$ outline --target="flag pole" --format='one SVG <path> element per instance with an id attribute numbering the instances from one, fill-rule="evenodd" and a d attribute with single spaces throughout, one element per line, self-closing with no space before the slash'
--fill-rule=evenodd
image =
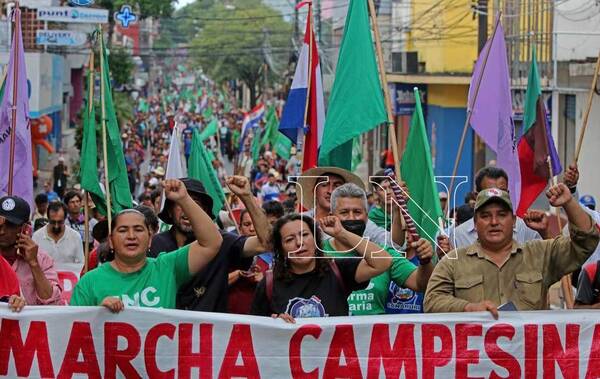
<path id="1" fill-rule="evenodd" d="M 395 125 L 391 105 L 391 101 L 383 57 L 383 53 L 376 14 L 375 8 L 373 0 L 368 0 L 369 11 L 375 38 L 375 45 L 379 70 L 381 86 L 384 94 L 384 99 L 387 115 L 388 133 L 394 161 L 395 180 L 401 181 L 402 179 L 400 167 L 400 157 L 398 149 L 398 142 L 396 134 Z M 409 214 L 406 202 L 402 203 L 400 199 L 397 199 L 401 205 L 401 222 L 403 227 L 410 223 L 410 219 L 404 216 Z M 414 90 L 418 92 L 418 88 Z"/>
<path id="2" fill-rule="evenodd" d="M 84 193 L 84 273 L 87 273 L 89 266 L 89 257 L 90 253 L 89 248 L 89 198 L 87 190 Z M 95 114 L 92 114 L 93 105 L 94 97 L 94 53 L 93 48 L 90 54 L 89 64 L 88 93 L 88 117 L 95 117 Z"/>
<path id="3" fill-rule="evenodd" d="M 571 283 L 571 274 L 567 274 L 562 277 L 560 281 L 564 299 L 567 309 L 574 309 L 574 300 Z M 547 159 L 550 176 L 549 184 L 554 186 L 558 185 L 558 181 L 557 176 L 553 176 L 553 172 L 551 158 L 549 155 Z M 562 222 L 559 209 L 555 207 L 555 212 L 557 219 L 558 231 L 558 235 L 562 235 Z M 547 145 L 547 139 L 546 142 Z"/>
<path id="4" fill-rule="evenodd" d="M 219 123 L 217 123 L 217 131 L 216 135 L 217 145 L 218 153 L 217 151 L 217 156 L 221 157 L 221 161 L 223 161 L 223 156 L 221 152 L 221 147 L 220 130 Z M 186 171 L 187 169 L 187 160 L 186 162 Z"/>
<path id="5" fill-rule="evenodd" d="M 577 145 L 574 160 L 575 164 L 577 164 L 579 157 L 583 141 L 584 136 L 587 128 L 589 114 L 591 110 L 592 106 L 593 98 L 597 83 L 600 69 L 600 51 L 597 60 L 594 74 L 591 87 L 589 93 L 588 101 L 586 110 L 584 116 L 583 120 L 582 129 L 580 133 Z"/>
<path id="6" fill-rule="evenodd" d="M 451 196 L 453 189 L 455 178 L 460 160 L 472 114 L 472 107 L 476 102 L 484 73 L 491 50 L 491 44 L 485 53 L 483 62 L 479 77 L 477 79 L 473 100 L 471 104 L 467 104 L 467 113 L 459 146 L 456 157 L 449 187 L 449 196 Z M 500 10 L 491 36 L 489 42 L 494 40 L 502 14 L 502 11 Z M 447 209 L 449 201 L 445 204 Z"/>
<path id="7" fill-rule="evenodd" d="M 110 234 L 112 219 L 111 196 L 110 192 L 107 153 L 106 119 L 106 107 L 105 102 L 106 90 L 104 82 L 108 73 L 105 72 L 104 61 L 105 48 L 103 35 L 101 35 L 100 69 L 101 77 L 100 87 L 101 95 L 101 104 L 102 132 L 103 154 L 105 181 L 105 188 L 107 208 L 107 213 L 108 229 Z M 100 30 L 102 34 L 102 29 L 100 29 Z"/>
<path id="8" fill-rule="evenodd" d="M 238 223 L 235 218 L 232 211 L 231 207 L 227 198 L 227 196 L 224 197 L 224 202 L 229 216 L 234 223 L 236 230 L 237 234 L 240 235 L 240 231 Z"/>
<path id="9" fill-rule="evenodd" d="M 396 177 L 398 180 L 402 180 L 400 168 L 400 158 L 398 148 L 398 144 L 395 127 L 387 79 L 384 62 L 380 36 L 379 31 L 375 8 L 373 0 L 368 0 L 369 11 L 374 33 L 376 51 L 382 89 L 384 93 L 384 97 L 388 120 L 387 120 L 390 142 L 394 159 L 394 164 Z"/>
<path id="10" fill-rule="evenodd" d="M 307 123 L 311 94 L 313 70 L 312 66 L 313 64 L 313 32 L 312 5 L 312 0 L 306 2 L 309 8 L 308 11 L 307 21 L 310 25 L 309 30 L 309 50 L 308 73 L 307 92 L 303 122 L 302 143 L 302 149 L 297 149 L 297 155 L 299 155 L 299 161 L 301 166 L 300 171 L 300 175 L 304 170 L 304 154 L 306 138 L 306 133 L 303 131 Z"/>
<path id="11" fill-rule="evenodd" d="M 19 66 L 19 56 L 18 52 L 19 48 L 19 40 L 18 36 L 21 32 L 20 13 L 19 16 L 19 22 L 17 22 L 17 12 L 20 12 L 18 0 L 15 4 L 13 20 L 14 25 L 13 28 L 13 77 L 11 113 L 10 147 L 9 160 L 9 170 L 8 189 L 7 194 L 11 197 L 13 193 L 15 149 L 16 147 L 16 128 L 17 106 L 16 106 L 18 94 L 18 86 L 17 86 Z"/>
<path id="12" fill-rule="evenodd" d="M 573 309 L 574 305 L 574 301 L 573 294 L 570 282 L 572 277 L 568 274 L 563 276 L 560 281 L 564 299 L 567 309 Z M 551 155 L 549 154 L 546 159 L 549 172 L 549 177 L 548 186 L 558 186 L 558 178 L 554 174 L 552 163 Z M 537 111 L 544 120 L 544 128 L 546 128 L 546 110 L 542 103 L 538 102 Z M 557 216 L 558 235 L 562 235 L 562 222 L 559 209 L 555 207 L 556 218 Z M 546 135 L 543 140 L 546 151 L 550 152 L 549 143 L 548 138 L 554 138 L 550 135 Z M 532 56 L 532 62 L 537 57 Z"/>

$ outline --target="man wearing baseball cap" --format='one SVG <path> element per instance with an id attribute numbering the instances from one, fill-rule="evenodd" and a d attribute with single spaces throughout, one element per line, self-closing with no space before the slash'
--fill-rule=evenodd
<path id="1" fill-rule="evenodd" d="M 246 237 L 227 232 L 221 231 L 223 241 L 217 256 L 190 280 L 180 288 L 177 295 L 176 304 L 178 309 L 214 312 L 227 312 L 227 306 L 228 274 L 231 268 L 247 270 L 252 263 L 252 257 L 266 251 L 267 240 L 263 245 L 257 237 Z M 184 209 L 167 199 L 163 209 L 157 216 L 164 222 L 173 226 L 169 230 L 155 235 L 152 241 L 148 256 L 155 257 L 159 254 L 171 252 L 195 240 L 192 228 Z M 198 203 L 209 216 L 214 219 L 213 210 L 213 200 L 200 181 L 189 178 L 182 178 L 181 180 L 194 201 Z M 262 213 L 252 197 L 239 196 L 248 210 L 254 207 Z M 269 228 L 268 222 L 263 213 L 263 218 L 255 222 L 255 227 Z"/>
<path id="2" fill-rule="evenodd" d="M 517 310 L 541 310 L 547 307 L 546 303 L 548 288 L 567 274 L 580 267 L 593 252 L 598 244 L 599 233 L 591 218 L 576 201 L 565 184 L 561 183 L 548 189 L 546 193 L 550 204 L 555 207 L 563 207 L 569 221 L 570 237 L 561 236 L 553 240 L 539 240 L 519 243 L 513 239 L 513 231 L 515 220 L 512 204 L 508 193 L 497 188 L 489 188 L 479 192 L 476 203 L 474 220 L 478 238 L 477 242 L 467 247 L 461 248 L 441 260 L 435 268 L 429 282 L 424 302 L 425 312 L 452 312 L 489 311 L 497 318 L 499 306 L 512 302 Z"/>
<path id="3" fill-rule="evenodd" d="M 27 303 L 31 305 L 62 305 L 61 292 L 57 273 L 54 268 L 54 263 L 51 257 L 43 251 L 39 250 L 37 244 L 31 239 L 28 222 L 31 211 L 28 203 L 22 198 L 15 196 L 7 196 L 0 199 L 0 254 L 11 266 L 18 278 L 22 293 Z"/>

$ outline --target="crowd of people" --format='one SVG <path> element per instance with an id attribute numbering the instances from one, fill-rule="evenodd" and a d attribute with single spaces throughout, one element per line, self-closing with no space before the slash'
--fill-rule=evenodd
<path id="1" fill-rule="evenodd" d="M 564 210 L 568 223 L 561 235 L 552 235 L 548 215 L 545 211 L 531 210 L 522 218 L 516 217 L 508 191 L 508 174 L 493 165 L 481 169 L 475 179 L 475 191 L 467 196 L 463 205 L 453 208 L 446 226 L 433 242 L 408 230 L 388 179 L 381 172 L 370 186 L 355 174 L 336 167 L 317 167 L 300 174 L 293 184 L 287 177 L 299 174 L 296 158 L 285 160 L 265 145 L 252 158 L 249 145 L 260 124 L 247 136 L 242 136 L 243 113 L 228 103 L 229 95 L 213 87 L 188 96 L 174 85 L 158 97 L 140 100 L 133 121 L 124 126 L 122 137 L 131 191 L 135 196 L 136 206 L 113 215 L 111 225 L 93 206 L 87 221 L 82 206 L 86 195 L 76 186 L 67 185 L 71 175 L 62 159 L 53 172 L 53 182 L 44 182 L 44 191 L 35 197 L 35 209 L 17 195 L 0 198 L 0 296 L 16 311 L 34 305 L 64 305 L 55 263 L 77 263 L 85 267 L 70 299 L 69 306 L 103 306 L 116 313 L 133 306 L 269 316 L 293 323 L 295 318 L 400 313 L 489 311 L 495 316 L 505 307 L 521 310 L 548 309 L 548 288 L 566 275 L 575 271 L 576 308 L 600 308 L 600 252 L 598 248 L 600 217 L 592 197 L 577 198 L 578 167 L 570 166 L 561 182 L 545 191 L 550 205 Z M 228 206 L 214 214 L 214 197 L 194 178 L 165 179 L 173 128 L 180 127 L 184 157 L 189 160 L 192 134 L 214 120 L 218 123 L 217 133 L 203 141 L 214 155 L 213 167 L 227 195 Z M 440 203 L 444 209 L 449 195 L 439 192 Z M 235 172 L 228 175 L 222 163 L 229 162 Z"/>

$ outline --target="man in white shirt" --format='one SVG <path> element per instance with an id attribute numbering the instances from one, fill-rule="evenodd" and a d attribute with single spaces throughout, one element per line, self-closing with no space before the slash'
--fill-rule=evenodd
<path id="1" fill-rule="evenodd" d="M 262 202 L 266 202 L 274 200 L 279 202 L 280 194 L 280 189 L 277 183 L 278 176 L 278 172 L 271 168 L 268 175 L 268 181 L 262 187 L 260 193 L 260 197 Z"/>
<path id="2" fill-rule="evenodd" d="M 530 210 L 524 219 L 517 217 L 513 230 L 513 238 L 520 244 L 536 239 L 541 239 L 547 237 L 548 220 L 544 212 Z M 492 166 L 488 166 L 481 169 L 477 174 L 475 179 L 477 192 L 491 188 L 498 188 L 504 191 L 508 191 L 508 176 L 504 170 L 500 168 Z M 450 233 L 449 240 L 455 249 L 469 246 L 476 242 L 478 237 L 473 218 L 471 218 L 455 228 L 450 228 Z"/>
<path id="3" fill-rule="evenodd" d="M 56 263 L 82 263 L 84 258 L 83 247 L 80 234 L 73 229 L 65 226 L 65 220 L 67 212 L 67 208 L 62 202 L 53 202 L 49 204 L 47 212 L 49 223 L 34 233 L 32 239 L 39 247 L 50 255 Z"/>

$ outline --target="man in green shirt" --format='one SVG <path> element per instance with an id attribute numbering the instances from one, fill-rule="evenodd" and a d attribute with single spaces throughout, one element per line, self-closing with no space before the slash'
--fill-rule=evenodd
<path id="1" fill-rule="evenodd" d="M 186 214 L 193 229 L 196 241 L 179 249 L 171 254 L 163 254 L 156 258 L 147 258 L 146 254 L 151 244 L 151 234 L 142 213 L 133 209 L 127 209 L 116 215 L 112 221 L 109 243 L 114 256 L 113 260 L 86 274 L 75 286 L 70 304 L 82 306 L 104 306 L 113 312 L 120 312 L 126 306 L 133 306 L 163 308 L 175 308 L 175 299 L 178 288 L 208 264 L 216 255 L 222 243 L 222 238 L 216 225 L 200 206 L 191 198 L 182 182 L 178 180 L 166 180 L 163 185 L 167 198 L 186 210 Z"/>
<path id="2" fill-rule="evenodd" d="M 370 180 L 377 203 L 372 207 L 368 214 L 368 218 L 378 226 L 384 228 L 389 231 L 391 227 L 392 221 L 391 215 L 393 204 L 392 200 L 394 195 L 391 189 L 390 180 L 386 178 L 383 170 L 379 170 Z M 394 217 L 399 216 L 399 212 L 395 212 Z"/>
<path id="3" fill-rule="evenodd" d="M 421 263 L 418 267 L 411 263 L 400 253 L 391 248 L 386 249 L 394 259 L 389 270 L 380 275 L 373 278 L 366 289 L 353 292 L 348 299 L 349 308 L 352 315 L 369 315 L 385 313 L 385 304 L 388 294 L 389 285 L 392 281 L 402 287 L 410 288 L 415 291 L 424 291 L 433 268 L 431 261 L 433 254 L 433 249 L 430 243 L 424 239 L 410 242 L 409 250 L 412 254 L 417 256 Z M 367 201 L 365 191 L 353 183 L 347 183 L 334 190 L 331 196 L 331 210 L 334 216 L 338 217 L 345 229 L 363 237 L 367 219 Z M 335 257 L 348 256 L 349 251 L 354 250 L 355 246 L 346 246 L 334 238 L 323 242 L 323 251 L 328 256 Z M 360 252 L 353 251 L 353 255 L 360 255 Z"/>

